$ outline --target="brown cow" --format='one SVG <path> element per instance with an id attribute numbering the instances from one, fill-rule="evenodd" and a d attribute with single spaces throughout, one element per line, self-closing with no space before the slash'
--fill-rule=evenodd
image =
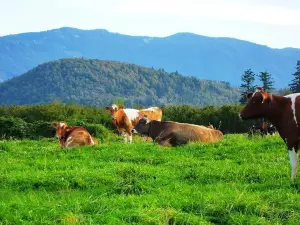
<path id="1" fill-rule="evenodd" d="M 169 121 L 165 121 L 163 122 L 159 121 L 151 120 L 145 117 L 140 119 L 138 123 L 135 127 L 138 133 L 146 135 L 152 137 L 153 141 L 157 142 L 161 145 L 166 146 L 174 146 L 183 144 L 187 144 L 189 142 L 203 142 L 208 143 L 215 142 L 223 138 L 223 134 L 218 130 L 212 129 L 202 126 L 192 124 L 180 123 Z"/>
<path id="2" fill-rule="evenodd" d="M 258 88 L 254 93 L 250 93 L 247 95 L 248 99 L 248 102 L 244 109 L 241 111 L 240 116 L 243 120 L 250 119 L 259 118 L 263 117 L 269 120 L 277 129 L 281 137 L 287 145 L 289 154 L 291 169 L 292 169 L 291 176 L 291 180 L 294 182 L 296 178 L 298 165 L 298 154 L 300 133 L 300 129 L 299 125 L 300 121 L 300 102 L 299 93 L 287 95 L 288 96 L 280 96 L 265 92 L 262 88 Z"/>
<path id="3" fill-rule="evenodd" d="M 56 136 L 58 139 L 61 147 L 64 148 L 68 148 L 86 145 L 94 145 L 98 144 L 98 141 L 90 135 L 90 134 L 87 130 L 82 127 L 76 126 L 69 126 L 64 122 L 57 123 L 53 122 L 52 124 L 56 129 Z"/>
<path id="4" fill-rule="evenodd" d="M 147 116 L 152 119 L 155 120 L 161 121 L 162 117 L 162 110 L 157 107 L 153 107 L 141 110 L 134 109 L 130 109 L 128 108 L 124 109 L 124 106 L 120 105 L 118 106 L 114 104 L 111 106 L 106 106 L 105 109 L 110 111 L 111 112 L 111 116 L 114 124 L 117 128 L 124 138 L 124 142 L 127 143 L 127 141 L 132 144 L 132 131 L 134 127 L 142 117 L 146 115 Z"/>

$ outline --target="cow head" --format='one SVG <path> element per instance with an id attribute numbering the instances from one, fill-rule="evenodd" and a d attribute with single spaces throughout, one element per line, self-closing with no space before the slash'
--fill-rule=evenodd
<path id="1" fill-rule="evenodd" d="M 66 134 L 69 130 L 69 126 L 64 122 L 57 123 L 53 122 L 52 125 L 53 126 L 56 128 L 56 136 L 60 141 L 63 140 Z"/>
<path id="2" fill-rule="evenodd" d="M 266 116 L 266 112 L 270 107 L 270 106 L 272 99 L 272 95 L 266 92 L 260 87 L 259 86 L 254 93 L 248 93 L 247 95 L 248 101 L 246 105 L 242 111 L 241 110 L 240 116 L 243 120 L 250 119 L 260 118 Z"/>
<path id="3" fill-rule="evenodd" d="M 146 117 L 141 118 L 137 124 L 134 128 L 140 135 L 147 134 L 147 136 L 149 132 L 149 128 L 151 120 L 149 119 L 145 116 Z"/>
<path id="4" fill-rule="evenodd" d="M 106 105 L 105 110 L 107 110 L 111 112 L 111 116 L 112 120 L 115 120 L 116 118 L 116 112 L 121 109 L 124 109 L 124 106 L 122 105 L 118 105 L 114 104 L 111 106 L 107 106 Z"/>

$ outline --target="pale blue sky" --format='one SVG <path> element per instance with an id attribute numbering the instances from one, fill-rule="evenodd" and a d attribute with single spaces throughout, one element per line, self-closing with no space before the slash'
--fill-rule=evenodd
<path id="1" fill-rule="evenodd" d="M 53 29 L 66 26 L 84 29 L 95 29 L 99 28 L 114 32 L 132 35 L 155 36 L 161 37 L 166 36 L 179 32 L 190 32 L 202 35 L 217 37 L 232 37 L 270 46 L 275 48 L 292 47 L 300 48 L 300 0 L 195 0 L 147 0 L 86 0 L 82 1 L 78 0 L 0 0 L 0 35 L 4 35 Z"/>

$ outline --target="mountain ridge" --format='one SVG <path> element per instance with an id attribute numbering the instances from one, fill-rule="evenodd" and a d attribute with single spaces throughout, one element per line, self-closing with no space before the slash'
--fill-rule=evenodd
<path id="1" fill-rule="evenodd" d="M 141 67 L 134 64 L 106 60 L 73 58 L 71 59 L 61 59 L 44 63 L 32 69 L 23 75 L 12 78 L 0 84 L 0 105 L 6 105 L 43 104 L 58 100 L 64 103 L 73 103 L 101 107 L 111 104 L 116 100 L 123 99 L 126 106 L 133 106 L 137 104 L 146 106 L 157 105 L 187 104 L 200 106 L 230 104 L 237 103 L 240 95 L 238 88 L 233 88 L 226 82 L 203 80 L 193 77 L 182 76 L 178 72 L 168 73 L 161 69 L 157 70 L 152 68 Z"/>
<path id="2" fill-rule="evenodd" d="M 110 32 L 104 29 L 84 30 L 67 27 L 57 29 L 39 32 L 34 32 L 4 36 L 0 38 L 0 79 L 4 80 L 23 73 L 42 63 L 63 58 L 81 57 L 88 58 L 96 58 L 102 60 L 114 60 L 124 62 L 132 63 L 143 66 L 157 68 L 155 69 L 163 68 L 168 72 L 177 71 L 184 75 L 197 77 L 204 79 L 223 81 L 229 82 L 234 86 L 240 85 L 241 79 L 241 75 L 245 70 L 250 68 L 257 73 L 261 71 L 267 70 L 273 75 L 276 87 L 285 87 L 293 77 L 291 75 L 295 69 L 296 62 L 300 57 L 300 49 L 294 48 L 286 48 L 280 49 L 254 43 L 248 41 L 225 37 L 211 37 L 185 32 L 181 32 L 165 37 L 133 36 Z"/>

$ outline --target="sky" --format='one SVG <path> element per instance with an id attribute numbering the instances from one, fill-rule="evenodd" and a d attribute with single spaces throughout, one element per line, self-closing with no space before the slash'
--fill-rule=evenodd
<path id="1" fill-rule="evenodd" d="M 275 48 L 282 48 L 289 47 L 300 48 L 300 0 L 185 0 L 81 0 L 0 0 L 0 36 L 28 32 L 35 32 L 65 27 L 73 27 L 81 29 L 105 29 L 111 32 L 131 35 L 163 37 L 180 32 L 189 32 L 201 35 L 216 37 L 230 37 L 249 41 Z"/>

